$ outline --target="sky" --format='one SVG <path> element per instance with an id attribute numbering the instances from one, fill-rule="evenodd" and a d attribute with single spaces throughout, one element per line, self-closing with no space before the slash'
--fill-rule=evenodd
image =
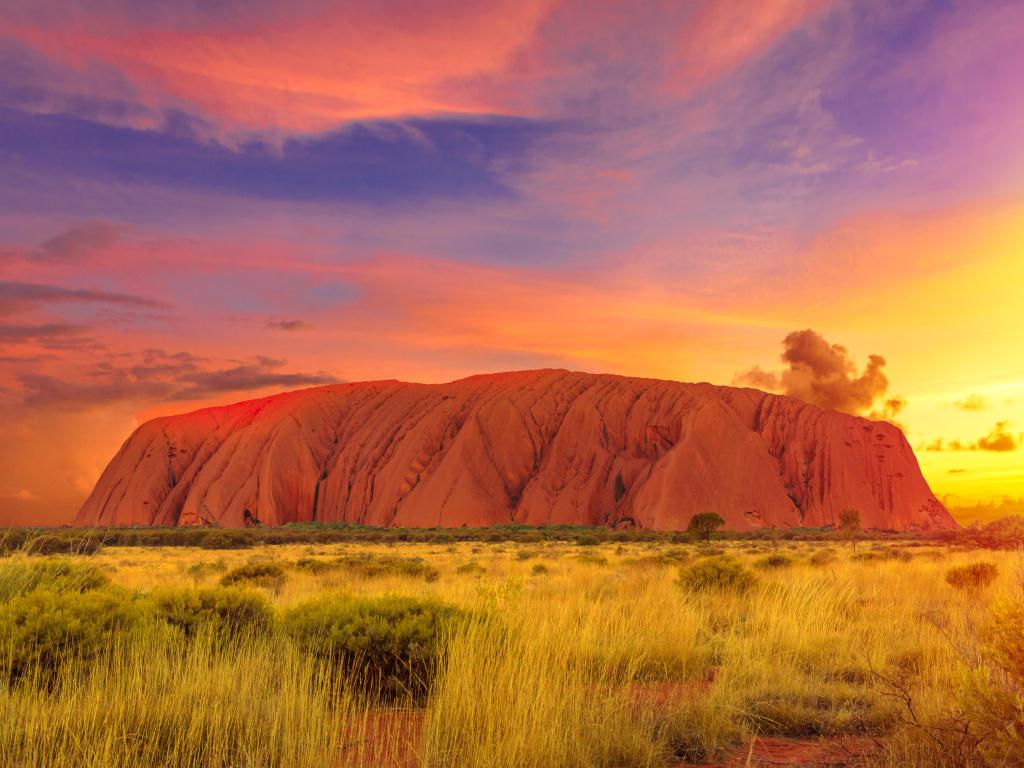
<path id="1" fill-rule="evenodd" d="M 1024 6 L 1012 0 L 782 0 L 406 2 L 402 0 L 36 1 L 0 1 L 0 524 L 67 522 L 129 432 L 147 418 L 308 385 L 378 379 L 442 382 L 481 372 L 549 367 L 752 386 L 801 397 L 818 405 L 896 422 L 904 429 L 934 490 L 965 522 L 1024 511 L 1024 62 Z"/>

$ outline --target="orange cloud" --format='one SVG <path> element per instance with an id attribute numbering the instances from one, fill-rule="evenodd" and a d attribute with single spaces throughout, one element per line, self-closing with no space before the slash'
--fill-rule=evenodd
<path id="1" fill-rule="evenodd" d="M 817 332 L 807 329 L 789 333 L 783 340 L 784 350 L 780 358 L 788 367 L 779 373 L 767 372 L 756 366 L 737 377 L 736 383 L 768 390 L 776 390 L 826 409 L 858 414 L 866 412 L 888 389 L 888 380 L 883 371 L 885 359 L 872 353 L 862 373 L 858 374 L 854 363 L 847 349 L 839 344 L 831 344 Z M 870 415 L 875 418 L 891 418 L 897 415 L 906 404 L 902 398 L 893 397 L 886 400 L 881 409 Z"/>
<path id="2" fill-rule="evenodd" d="M 1019 436 L 1011 432 L 1009 422 L 1004 420 L 996 423 L 990 432 L 973 442 L 968 443 L 955 439 L 948 442 L 941 438 L 937 438 L 924 446 L 924 450 L 931 451 L 988 451 L 1001 453 L 1015 451 L 1023 439 L 1024 435 Z"/>

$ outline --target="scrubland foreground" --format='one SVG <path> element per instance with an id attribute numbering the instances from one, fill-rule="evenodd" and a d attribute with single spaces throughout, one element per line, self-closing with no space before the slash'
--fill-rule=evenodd
<path id="1" fill-rule="evenodd" d="M 617 766 L 737 765 L 1024 766 L 1024 565 L 1019 554 L 920 542 L 840 544 L 732 541 L 707 544 L 625 543 L 286 544 L 233 551 L 105 546 L 90 556 L 65 557 L 12 552 L 0 560 L 0 766 Z"/>

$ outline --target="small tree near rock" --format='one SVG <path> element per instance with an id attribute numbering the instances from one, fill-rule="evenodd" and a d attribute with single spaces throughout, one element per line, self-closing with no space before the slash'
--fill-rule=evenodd
<path id="1" fill-rule="evenodd" d="M 724 519 L 716 513 L 708 512 L 695 515 L 690 520 L 687 531 L 693 536 L 702 538 L 706 541 L 710 541 L 711 535 L 725 523 Z"/>
<path id="2" fill-rule="evenodd" d="M 856 537 L 859 532 L 861 527 L 860 520 L 860 512 L 856 509 L 848 508 L 840 511 L 839 522 L 839 528 L 845 538 L 855 546 Z"/>

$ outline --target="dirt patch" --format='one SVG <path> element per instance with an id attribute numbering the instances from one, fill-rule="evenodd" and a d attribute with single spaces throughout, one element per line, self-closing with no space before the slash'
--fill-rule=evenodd
<path id="1" fill-rule="evenodd" d="M 676 702 L 689 700 L 708 692 L 714 680 L 713 671 L 703 678 L 692 680 L 667 680 L 645 681 L 632 683 L 629 687 L 629 697 L 634 704 L 664 707 Z"/>
<path id="2" fill-rule="evenodd" d="M 719 761 L 698 765 L 680 763 L 677 768 L 734 768 L 744 766 L 767 768 L 771 766 L 791 766 L 795 768 L 852 768 L 865 765 L 868 757 L 877 751 L 877 745 L 869 739 L 859 738 L 844 738 L 813 740 L 803 740 L 763 737 L 756 737 L 740 747 L 732 751 Z"/>
<path id="3" fill-rule="evenodd" d="M 410 768 L 419 764 L 419 756 L 422 740 L 425 714 L 423 710 L 405 709 L 383 709 L 367 712 L 344 723 L 342 727 L 341 746 L 337 766 L 347 768 Z"/>

